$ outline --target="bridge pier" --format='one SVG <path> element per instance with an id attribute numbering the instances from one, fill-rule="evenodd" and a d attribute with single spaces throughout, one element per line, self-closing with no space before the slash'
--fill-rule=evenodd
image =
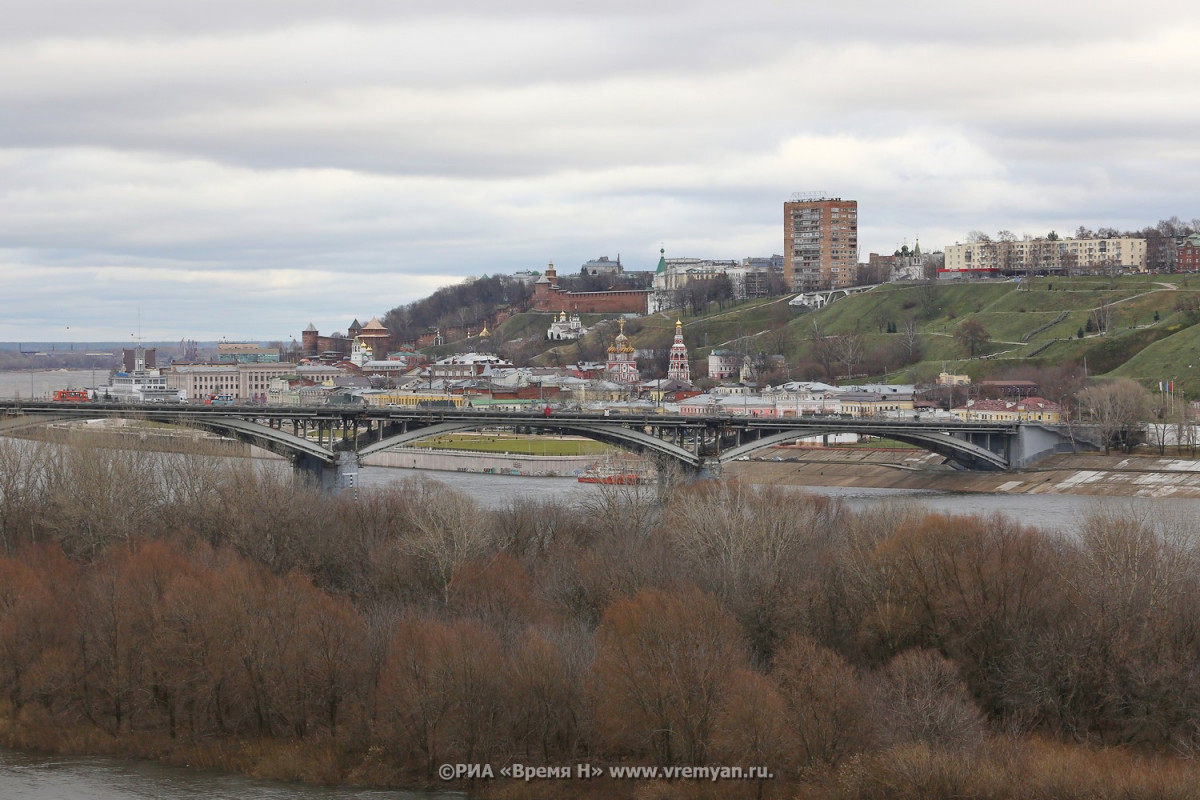
<path id="1" fill-rule="evenodd" d="M 327 494 L 336 494 L 346 489 L 357 489 L 358 485 L 359 462 L 356 453 L 349 450 L 337 452 L 337 461 L 332 463 L 318 457 L 307 454 L 297 456 L 293 461 L 294 468 Z"/>

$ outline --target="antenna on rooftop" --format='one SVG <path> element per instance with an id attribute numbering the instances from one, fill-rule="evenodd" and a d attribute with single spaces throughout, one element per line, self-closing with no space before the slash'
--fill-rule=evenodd
<path id="1" fill-rule="evenodd" d="M 833 199 L 827 191 L 821 189 L 817 190 L 810 190 L 799 192 L 792 193 L 792 201 L 811 201 L 829 199 Z"/>

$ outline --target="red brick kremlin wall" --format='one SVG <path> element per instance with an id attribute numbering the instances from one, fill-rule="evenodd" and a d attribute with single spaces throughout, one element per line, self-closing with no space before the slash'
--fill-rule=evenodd
<path id="1" fill-rule="evenodd" d="M 646 314 L 650 290 L 625 290 L 594 292 L 571 292 L 541 284 L 536 287 L 531 307 L 538 311 L 558 312 L 562 311 L 584 313 L 627 313 Z"/>

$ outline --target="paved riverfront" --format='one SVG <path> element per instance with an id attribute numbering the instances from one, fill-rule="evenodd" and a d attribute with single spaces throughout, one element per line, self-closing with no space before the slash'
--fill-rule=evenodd
<path id="1" fill-rule="evenodd" d="M 722 474 L 752 483 L 801 486 L 864 487 L 951 492 L 1018 494 L 1072 494 L 1115 497 L 1178 498 L 1200 498 L 1200 460 L 1170 456 L 1134 455 L 1069 454 L 1047 457 L 1032 468 L 1001 473 L 965 472 L 941 468 L 937 457 L 925 451 L 793 448 L 776 448 L 763 460 L 726 464 Z"/>

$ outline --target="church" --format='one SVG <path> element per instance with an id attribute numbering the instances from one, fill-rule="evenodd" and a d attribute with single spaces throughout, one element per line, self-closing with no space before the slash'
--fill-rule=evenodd
<path id="1" fill-rule="evenodd" d="M 608 349 L 605 373 L 607 379 L 619 384 L 630 385 L 638 383 L 641 379 L 634 355 L 635 350 L 629 342 L 624 332 L 625 322 L 623 318 L 619 320 L 620 330 L 613 343 Z"/>

